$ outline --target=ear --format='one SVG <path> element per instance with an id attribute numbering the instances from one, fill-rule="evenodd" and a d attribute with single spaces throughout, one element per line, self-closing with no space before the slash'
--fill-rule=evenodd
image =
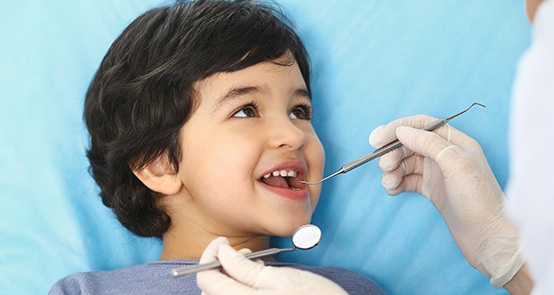
<path id="1" fill-rule="evenodd" d="M 170 163 L 168 157 L 164 154 L 154 160 L 145 166 L 138 169 L 132 170 L 136 177 L 151 190 L 166 195 L 174 195 L 181 189 L 182 183 L 176 172 L 174 167 Z"/>

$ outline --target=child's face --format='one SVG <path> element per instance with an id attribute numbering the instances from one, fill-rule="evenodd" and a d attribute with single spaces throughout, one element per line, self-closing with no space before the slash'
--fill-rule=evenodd
<path id="1" fill-rule="evenodd" d="M 288 236 L 299 226 L 309 223 L 320 194 L 320 186 L 305 186 L 298 181 L 303 180 L 313 181 L 321 179 L 324 165 L 324 150 L 309 120 L 311 104 L 303 78 L 296 63 L 292 66 L 283 66 L 265 62 L 231 73 L 219 73 L 194 84 L 199 105 L 180 132 L 183 156 L 179 168 L 179 176 L 184 185 L 187 203 L 187 212 L 181 212 L 191 222 L 214 234 L 227 236 L 253 234 Z M 283 172 L 295 176 L 287 178 L 272 175 Z M 269 174 L 273 176 L 264 179 Z"/>

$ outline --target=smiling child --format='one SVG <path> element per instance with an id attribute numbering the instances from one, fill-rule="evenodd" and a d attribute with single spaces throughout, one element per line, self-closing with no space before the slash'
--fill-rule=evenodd
<path id="1" fill-rule="evenodd" d="M 320 180 L 324 166 L 324 150 L 311 124 L 312 110 L 308 58 L 305 48 L 285 17 L 271 5 L 250 1 L 212 1 L 181 2 L 147 11 L 129 25 L 111 46 L 90 85 L 85 102 L 85 119 L 90 136 L 90 148 L 87 155 L 104 204 L 111 208 L 120 222 L 137 236 L 163 238 L 161 260 L 120 270 L 77 273 L 61 280 L 51 289 L 51 294 L 135 294 L 200 293 L 193 276 L 172 279 L 169 272 L 173 268 L 196 263 L 207 245 L 218 236 L 227 237 L 234 249 L 248 248 L 255 252 L 269 247 L 269 236 L 290 236 L 299 226 L 309 223 L 320 194 L 320 186 L 307 186 L 299 182 Z M 370 279 L 349 270 L 267 262 L 272 265 L 296 267 L 328 277 L 352 294 L 376 294 L 382 291 Z"/>

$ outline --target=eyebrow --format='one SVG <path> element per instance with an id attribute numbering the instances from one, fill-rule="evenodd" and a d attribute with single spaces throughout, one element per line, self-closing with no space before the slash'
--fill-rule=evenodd
<path id="1" fill-rule="evenodd" d="M 212 110 L 215 110 L 221 107 L 221 105 L 229 101 L 237 98 L 241 96 L 246 95 L 253 93 L 267 92 L 268 91 L 265 87 L 251 86 L 246 86 L 244 87 L 237 87 L 230 90 L 224 95 L 217 100 L 213 106 Z M 311 95 L 309 91 L 305 88 L 297 88 L 293 93 L 294 96 L 305 97 L 311 101 Z"/>
<path id="2" fill-rule="evenodd" d="M 297 96 L 304 97 L 310 100 L 310 101 L 312 100 L 311 93 L 307 90 L 309 89 L 303 88 L 298 88 L 300 89 L 296 89 L 294 93 L 296 97 Z"/>
<path id="3" fill-rule="evenodd" d="M 212 108 L 212 112 L 218 109 L 225 103 L 234 99 L 236 99 L 241 96 L 249 94 L 258 92 L 262 92 L 262 88 L 255 86 L 248 86 L 244 87 L 236 87 L 229 90 L 226 94 L 219 98 L 217 100 L 214 104 Z"/>

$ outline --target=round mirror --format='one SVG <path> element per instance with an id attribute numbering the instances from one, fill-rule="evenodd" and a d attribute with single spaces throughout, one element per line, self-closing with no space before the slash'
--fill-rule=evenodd
<path id="1" fill-rule="evenodd" d="M 319 242 L 321 238 L 322 234 L 321 230 L 316 226 L 311 224 L 307 224 L 298 228 L 293 235 L 292 240 L 293 243 L 296 248 L 304 250 L 310 249 L 316 246 Z"/>

